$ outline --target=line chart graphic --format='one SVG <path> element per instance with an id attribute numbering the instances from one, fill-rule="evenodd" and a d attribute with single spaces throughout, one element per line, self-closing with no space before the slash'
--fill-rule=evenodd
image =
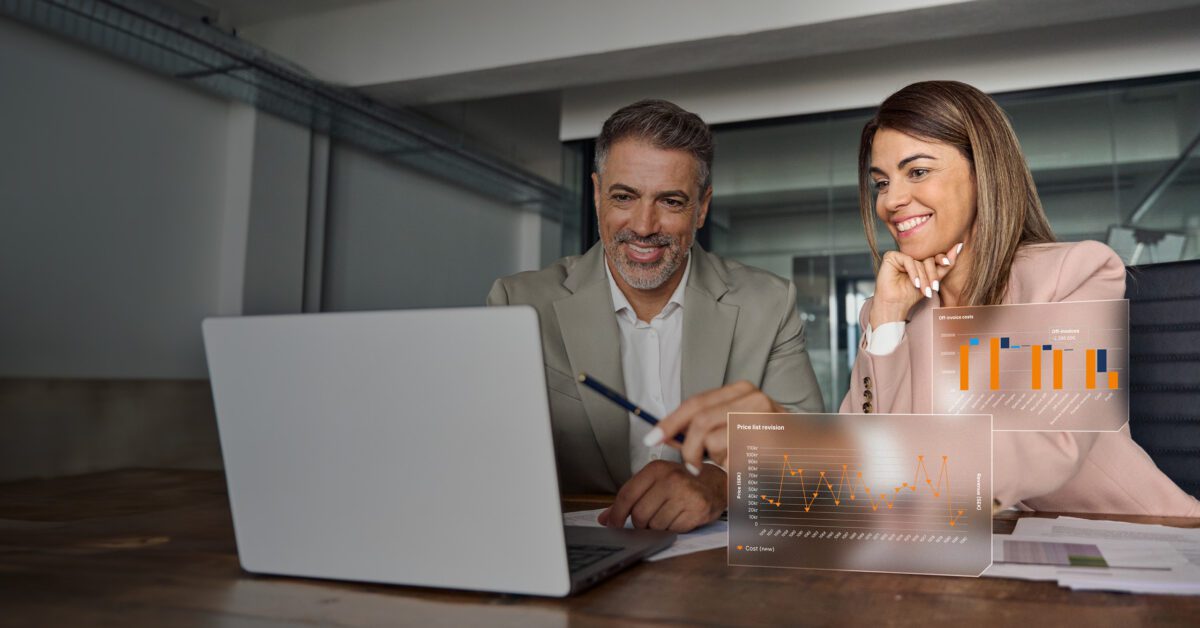
<path id="1" fill-rule="evenodd" d="M 729 500 L 730 540 L 728 554 L 730 565 L 809 568 L 977 576 L 991 563 L 991 417 L 987 415 L 729 414 L 730 491 Z"/>
<path id="2" fill-rule="evenodd" d="M 1113 300 L 944 308 L 935 308 L 932 319 L 933 357 L 932 412 L 947 414 L 991 413 L 998 431 L 1116 431 L 1128 423 L 1128 327 L 1128 300 Z"/>
<path id="3" fill-rule="evenodd" d="M 788 454 L 784 454 L 778 482 L 779 489 L 774 498 L 760 494 L 760 499 L 777 508 L 782 508 L 784 504 L 783 492 L 786 476 L 799 477 L 800 492 L 798 501 L 802 503 L 805 512 L 810 512 L 820 497 L 822 489 L 827 489 L 834 506 L 840 506 L 844 497 L 853 503 L 860 492 L 874 513 L 881 505 L 890 511 L 895 505 L 895 501 L 902 491 L 916 492 L 923 485 L 918 482 L 923 472 L 925 485 L 935 498 L 941 497 L 944 492 L 947 506 L 948 525 L 954 527 L 966 511 L 955 506 L 951 496 L 947 471 L 948 456 L 943 456 L 935 485 L 925 466 L 925 455 L 917 455 L 915 475 L 912 481 L 893 487 L 894 494 L 878 490 L 873 495 L 870 487 L 863 483 L 861 471 L 853 472 L 854 477 L 850 479 L 847 464 L 842 464 L 836 487 L 831 483 L 825 470 L 819 470 L 811 496 L 804 482 L 805 469 L 792 467 Z"/>

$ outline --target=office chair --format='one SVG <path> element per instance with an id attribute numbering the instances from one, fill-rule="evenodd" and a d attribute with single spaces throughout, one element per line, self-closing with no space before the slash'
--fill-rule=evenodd
<path id="1" fill-rule="evenodd" d="M 1200 497 L 1200 260 L 1127 267 L 1126 297 L 1130 300 L 1130 427 L 1132 438 L 1143 447 L 1166 474 L 1188 493 Z"/>

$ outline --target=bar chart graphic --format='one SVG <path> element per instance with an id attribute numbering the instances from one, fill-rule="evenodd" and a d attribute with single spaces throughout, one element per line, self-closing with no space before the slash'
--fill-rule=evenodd
<path id="1" fill-rule="evenodd" d="M 976 576 L 991 564 L 991 417 L 987 415 L 791 414 L 748 414 L 730 413 L 729 565 Z"/>
<path id="2" fill-rule="evenodd" d="M 937 308 L 932 312 L 933 368 L 932 412 L 949 414 L 992 413 L 996 431 L 1116 431 L 1128 422 L 1128 300 L 1112 300 L 947 308 Z"/>

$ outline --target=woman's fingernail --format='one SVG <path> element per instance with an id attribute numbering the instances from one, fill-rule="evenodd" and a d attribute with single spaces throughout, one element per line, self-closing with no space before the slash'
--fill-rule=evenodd
<path id="1" fill-rule="evenodd" d="M 931 298 L 932 294 L 931 288 L 927 286 L 924 290 L 924 295 L 925 293 L 926 298 Z"/>
<path id="2" fill-rule="evenodd" d="M 913 278 L 913 280 L 914 284 L 917 289 L 920 289 L 920 282 L 919 278 Z"/>
<path id="3" fill-rule="evenodd" d="M 643 440 L 644 445 L 648 447 L 657 445 L 661 443 L 663 439 L 663 431 L 659 428 L 656 427 L 646 434 Z"/>
<path id="4" fill-rule="evenodd" d="M 964 245 L 964 243 L 959 243 L 956 248 L 956 254 L 961 253 L 961 251 Z"/>
<path id="5" fill-rule="evenodd" d="M 942 261 L 942 265 L 947 266 L 951 265 L 951 262 L 949 258 L 945 257 Z"/>
<path id="6" fill-rule="evenodd" d="M 939 281 L 937 280 L 933 280 L 932 285 L 932 289 L 935 291 L 940 291 L 939 286 Z"/>
<path id="7" fill-rule="evenodd" d="M 684 465 L 690 473 L 694 476 L 699 476 L 701 471 L 698 467 L 689 462 Z"/>

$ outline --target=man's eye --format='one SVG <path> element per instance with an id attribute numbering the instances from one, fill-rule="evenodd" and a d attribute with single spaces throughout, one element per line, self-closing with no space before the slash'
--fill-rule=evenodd
<path id="1" fill-rule="evenodd" d="M 678 208 L 683 206 L 683 202 L 681 200 L 672 198 L 668 198 L 661 201 L 666 205 L 673 208 Z"/>
<path id="2" fill-rule="evenodd" d="M 616 194 L 612 196 L 612 200 L 616 202 L 625 202 L 630 201 L 632 197 L 627 194 Z"/>

